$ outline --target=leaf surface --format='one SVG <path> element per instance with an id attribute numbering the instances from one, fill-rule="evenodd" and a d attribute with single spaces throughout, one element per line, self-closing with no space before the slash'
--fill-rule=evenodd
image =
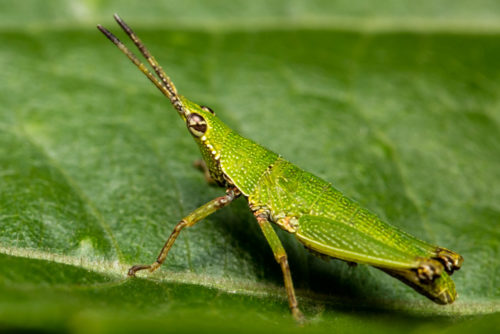
<path id="1" fill-rule="evenodd" d="M 0 5 L 0 175 L 0 327 L 96 332 L 175 329 L 187 332 L 197 329 L 263 331 L 297 331 L 289 315 L 280 271 L 243 198 L 181 234 L 160 271 L 134 280 L 125 279 L 129 265 L 152 262 L 178 220 L 223 191 L 208 186 L 200 173 L 190 166 L 200 153 L 173 109 L 154 87 L 94 28 L 98 22 L 118 33 L 110 14 L 117 12 L 134 28 L 174 81 L 181 93 L 196 102 L 211 106 L 231 127 L 328 181 L 388 221 L 421 238 L 463 254 L 464 268 L 453 275 L 460 298 L 453 306 L 437 306 L 394 279 L 368 266 L 348 267 L 340 261 L 325 262 L 307 253 L 291 236 L 280 232 L 290 257 L 291 268 L 301 304 L 311 322 L 305 331 L 322 332 L 336 328 L 348 332 L 377 331 L 390 332 L 432 330 L 455 332 L 462 325 L 490 329 L 498 325 L 498 315 L 481 316 L 500 311 L 500 145 L 500 83 L 499 5 L 493 1 L 480 1 L 472 6 L 465 1 L 419 2 L 383 1 L 376 5 L 339 1 L 165 2 L 131 3 L 86 1 L 3 1 Z"/>

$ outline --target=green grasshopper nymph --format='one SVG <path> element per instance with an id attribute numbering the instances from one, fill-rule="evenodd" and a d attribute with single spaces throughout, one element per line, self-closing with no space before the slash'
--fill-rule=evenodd
<path id="1" fill-rule="evenodd" d="M 210 108 L 198 105 L 179 95 L 173 83 L 134 32 L 115 14 L 114 18 L 144 56 L 158 77 L 154 76 L 147 68 L 123 43 L 104 27 L 98 24 L 98 29 L 110 40 L 143 72 L 170 101 L 199 147 L 203 158 L 201 165 L 208 180 L 226 189 L 226 195 L 211 200 L 180 220 L 167 240 L 155 262 L 149 265 L 135 265 L 129 269 L 128 276 L 134 276 L 140 270 L 154 271 L 164 262 L 169 251 L 181 231 L 229 204 L 239 196 L 245 197 L 282 270 L 290 308 L 293 315 L 299 321 L 303 319 L 295 294 L 286 252 L 271 223 L 294 235 L 311 252 L 351 262 L 371 265 L 398 279 L 438 304 L 448 304 L 453 302 L 457 296 L 451 274 L 462 266 L 463 256 L 444 248 L 435 246 L 416 238 L 381 220 L 377 216 L 342 194 L 329 183 L 299 168 L 273 152 L 234 132 L 219 119 Z"/>

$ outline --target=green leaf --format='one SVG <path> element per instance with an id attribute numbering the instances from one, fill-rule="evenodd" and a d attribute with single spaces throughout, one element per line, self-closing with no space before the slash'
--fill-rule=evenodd
<path id="1" fill-rule="evenodd" d="M 370 332 L 432 331 L 456 333 L 468 328 L 488 332 L 500 326 L 500 205 L 500 88 L 499 3 L 492 1 L 422 1 L 417 3 L 388 0 L 353 4 L 349 1 L 177 1 L 165 2 L 43 1 L 1 1 L 0 6 L 0 236 L 0 328 L 80 332 L 172 331 L 315 332 Z M 436 306 L 396 280 L 366 265 L 350 268 L 337 261 L 324 262 L 307 253 L 291 236 L 282 232 L 300 302 L 310 323 L 300 330 L 290 317 L 279 269 L 243 198 L 181 234 L 163 267 L 154 274 L 127 280 L 126 269 L 133 264 L 152 262 L 177 221 L 198 206 L 224 192 L 208 186 L 199 172 L 190 167 L 200 154 L 172 107 L 129 61 L 94 28 L 98 22 L 117 32 L 111 16 L 116 11 L 133 27 L 167 71 L 182 94 L 199 103 L 211 106 L 229 126 L 325 179 L 391 223 L 423 239 L 459 252 L 466 259 L 462 270 L 453 275 L 460 298 L 451 306 Z"/>

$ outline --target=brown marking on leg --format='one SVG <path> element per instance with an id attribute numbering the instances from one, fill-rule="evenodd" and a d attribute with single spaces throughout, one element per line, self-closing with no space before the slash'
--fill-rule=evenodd
<path id="1" fill-rule="evenodd" d="M 151 265 L 135 265 L 130 268 L 129 269 L 127 275 L 130 277 L 135 277 L 135 273 L 138 271 L 148 269 L 150 269 Z"/>
<path id="2" fill-rule="evenodd" d="M 305 318 L 302 312 L 300 311 L 296 297 L 290 270 L 286 254 L 284 254 L 278 261 L 281 267 L 283 273 L 284 281 L 285 286 L 289 303 L 289 307 L 294 318 L 300 323 L 304 322 Z"/>
<path id="3" fill-rule="evenodd" d="M 181 220 L 174 228 L 171 234 L 162 248 L 159 255 L 158 255 L 157 259 L 153 264 L 149 265 L 136 265 L 130 268 L 128 272 L 128 276 L 134 276 L 137 271 L 148 269 L 151 272 L 155 271 L 165 260 L 171 247 L 172 247 L 174 243 L 181 231 L 184 227 L 188 226 L 188 222 Z"/>

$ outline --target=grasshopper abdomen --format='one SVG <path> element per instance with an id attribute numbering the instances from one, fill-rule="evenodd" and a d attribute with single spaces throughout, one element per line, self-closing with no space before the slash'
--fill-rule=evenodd
<path id="1" fill-rule="evenodd" d="M 349 262 L 361 263 L 371 265 L 384 271 L 406 283 L 435 302 L 448 303 L 454 300 L 456 294 L 452 280 L 447 277 L 438 280 L 447 270 L 450 274 L 461 265 L 461 257 L 455 253 L 427 243 L 381 220 L 377 216 L 344 195 L 330 184 L 283 159 L 279 158 L 264 171 L 252 193 L 248 195 L 250 207 L 259 208 L 260 212 L 266 212 L 271 220 L 283 229 L 294 234 L 299 241 L 312 251 Z M 455 266 L 442 259 L 455 259 Z"/>

